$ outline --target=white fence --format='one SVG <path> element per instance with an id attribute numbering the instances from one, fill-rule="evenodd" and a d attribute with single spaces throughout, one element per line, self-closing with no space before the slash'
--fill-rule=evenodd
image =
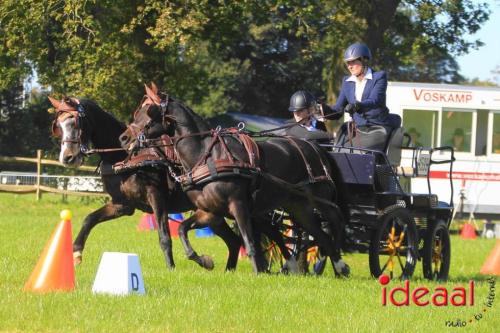
<path id="1" fill-rule="evenodd" d="M 30 173 L 14 171 L 4 171 L 0 172 L 0 192 L 23 193 L 36 193 L 39 200 L 42 192 L 59 193 L 65 195 L 96 196 L 109 196 L 103 190 L 103 186 L 100 177 L 79 175 L 75 176 L 51 175 L 42 172 L 43 165 L 63 166 L 58 161 L 43 159 L 41 158 L 42 154 L 41 150 L 37 150 L 37 158 L 19 157 L 4 157 L 0 156 L 0 162 L 5 162 L 10 164 L 17 163 L 37 163 L 37 172 Z M 95 167 L 84 166 L 78 168 L 79 170 L 90 171 L 94 171 Z"/>
<path id="2" fill-rule="evenodd" d="M 50 187 L 61 190 L 88 192 L 103 192 L 103 185 L 100 177 L 92 176 L 70 176 L 54 175 L 40 174 L 40 185 Z M 36 173 L 30 173 L 10 171 L 0 172 L 0 184 L 5 185 L 36 185 L 38 177 Z"/>

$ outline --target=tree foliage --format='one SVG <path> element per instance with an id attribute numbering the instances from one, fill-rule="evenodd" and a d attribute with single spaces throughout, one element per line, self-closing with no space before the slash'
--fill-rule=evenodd
<path id="1" fill-rule="evenodd" d="M 368 43 L 374 54 L 373 66 L 387 70 L 391 80 L 439 82 L 458 82 L 462 79 L 454 57 L 482 45 L 478 40 L 470 41 L 464 36 L 475 33 L 488 18 L 489 11 L 487 5 L 470 0 L 365 0 L 349 2 L 340 0 L 169 0 L 3 0 L 0 5 L 0 91 L 11 91 L 36 72 L 39 82 L 57 96 L 66 94 L 92 98 L 106 109 L 127 120 L 143 95 L 143 83 L 154 81 L 171 94 L 183 100 L 196 111 L 206 116 L 229 111 L 285 116 L 289 97 L 296 89 L 304 88 L 326 96 L 332 103 L 345 70 L 342 61 L 342 52 L 348 44 L 359 40 Z"/>

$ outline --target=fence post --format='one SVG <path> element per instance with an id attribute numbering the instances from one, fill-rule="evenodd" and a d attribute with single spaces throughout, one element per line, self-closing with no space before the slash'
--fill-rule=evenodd
<path id="1" fill-rule="evenodd" d="M 41 173 L 42 165 L 41 167 L 42 150 L 38 149 L 37 152 L 37 172 L 36 191 L 36 200 L 39 201 L 41 197 L 40 185 L 41 181 Z"/>

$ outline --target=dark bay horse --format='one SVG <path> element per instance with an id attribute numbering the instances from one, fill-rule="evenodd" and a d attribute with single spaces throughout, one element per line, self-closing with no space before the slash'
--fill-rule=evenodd
<path id="1" fill-rule="evenodd" d="M 189 197 L 199 209 L 235 219 L 256 273 L 265 269 L 253 236 L 251 216 L 259 216 L 277 208 L 283 208 L 312 236 L 331 259 L 335 274 L 345 276 L 349 275 L 349 267 L 342 261 L 340 249 L 343 226 L 342 216 L 338 208 L 333 202 L 336 196 L 334 184 L 329 177 L 330 167 L 323 152 L 316 148 L 312 144 L 302 140 L 280 137 L 273 137 L 265 141 L 257 141 L 258 151 L 260 156 L 259 171 L 254 170 L 254 177 L 243 177 L 237 173 L 223 177 L 216 177 L 207 182 L 195 184 L 188 184 L 185 188 Z M 182 103 L 157 92 L 154 85 L 152 89 L 146 87 L 147 99 L 136 112 L 134 118 L 142 121 L 132 123 L 133 127 L 143 129 L 143 134 L 148 138 L 153 138 L 163 133 L 174 134 L 174 147 L 184 169 L 185 177 L 191 177 L 194 172 L 193 168 L 202 165 L 213 170 L 219 161 L 228 159 L 228 154 L 232 155 L 231 159 L 251 165 L 251 155 L 237 138 L 231 135 L 221 136 L 214 132 L 205 121 Z M 332 226 L 335 240 L 322 230 L 314 215 L 315 208 L 319 210 Z M 130 133 L 125 132 L 122 138 L 122 147 L 131 144 Z"/>
<path id="2" fill-rule="evenodd" d="M 111 170 L 114 164 L 124 160 L 127 156 L 126 151 L 109 149 L 120 147 L 119 136 L 127 127 L 109 113 L 104 111 L 94 101 L 83 99 L 65 98 L 61 101 L 48 97 L 57 111 L 52 130 L 54 135 L 61 138 L 60 162 L 65 166 L 76 167 L 83 163 L 84 156 L 83 152 L 90 143 L 97 150 L 111 150 L 99 153 L 101 160 L 101 178 L 106 192 L 110 195 L 112 200 L 86 217 L 73 245 L 75 263 L 80 264 L 85 243 L 93 227 L 100 223 L 126 215 L 132 215 L 136 209 L 155 214 L 159 227 L 159 240 L 168 268 L 175 267 L 172 254 L 172 246 L 168 224 L 168 213 L 184 212 L 196 208 L 184 193 L 173 181 L 164 170 L 148 167 L 116 174 Z M 213 268 L 213 260 L 207 256 L 198 256 L 191 246 L 187 237 L 187 229 L 209 226 L 226 242 L 229 252 L 226 269 L 231 270 L 236 268 L 241 240 L 229 227 L 222 218 L 197 210 L 190 218 L 184 221 L 179 229 L 180 237 L 188 258 L 208 269 Z"/>

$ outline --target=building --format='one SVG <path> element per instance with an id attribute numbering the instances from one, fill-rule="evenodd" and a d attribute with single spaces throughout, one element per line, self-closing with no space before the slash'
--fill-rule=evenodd
<path id="1" fill-rule="evenodd" d="M 500 191 L 500 88 L 437 84 L 397 82 L 389 82 L 387 92 L 387 104 L 391 113 L 397 113 L 402 117 L 404 129 L 411 136 L 414 145 L 427 147 L 450 146 L 454 147 L 456 160 L 454 170 L 455 203 L 466 212 L 473 212 L 478 215 L 500 214 L 500 200 L 497 195 Z M 431 172 L 433 188 L 442 200 L 449 196 L 449 186 L 444 186 L 447 166 L 437 166 Z M 417 179 L 412 181 L 412 191 L 421 191 L 427 188 L 425 180 Z M 411 157 L 411 152 L 403 152 L 403 163 Z"/>

